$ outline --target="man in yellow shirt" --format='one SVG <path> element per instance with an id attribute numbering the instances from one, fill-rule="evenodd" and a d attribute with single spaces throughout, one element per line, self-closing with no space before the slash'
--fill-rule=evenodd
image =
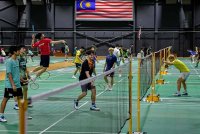
<path id="1" fill-rule="evenodd" d="M 81 70 L 81 65 L 83 61 L 82 62 L 81 55 L 82 55 L 84 51 L 84 47 L 81 47 L 80 49 L 76 51 L 76 53 L 75 57 L 74 62 L 76 66 L 76 69 L 73 76 L 72 77 L 72 78 L 76 79 L 76 76 L 75 76 L 78 71 L 80 72 Z"/>
<path id="2" fill-rule="evenodd" d="M 165 65 L 174 65 L 180 72 L 181 73 L 177 81 L 177 93 L 174 94 L 174 96 L 181 96 L 180 90 L 181 88 L 181 82 L 183 86 L 184 87 L 184 91 L 182 95 L 186 95 L 184 96 L 188 95 L 187 90 L 187 88 L 186 83 L 185 83 L 190 74 L 190 72 L 189 68 L 185 65 L 186 64 L 176 58 L 174 55 L 169 55 L 169 61 L 165 61 L 163 62 L 167 64 Z"/>

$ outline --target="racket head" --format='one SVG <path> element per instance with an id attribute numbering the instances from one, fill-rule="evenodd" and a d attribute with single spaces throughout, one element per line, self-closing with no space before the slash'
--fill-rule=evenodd
<path id="1" fill-rule="evenodd" d="M 46 80 L 50 77 L 50 73 L 47 71 L 46 71 L 40 75 L 39 78 L 42 80 Z"/>
<path id="2" fill-rule="evenodd" d="M 39 88 L 39 85 L 37 83 L 33 82 L 34 83 L 30 83 L 29 85 L 31 89 L 35 90 Z"/>

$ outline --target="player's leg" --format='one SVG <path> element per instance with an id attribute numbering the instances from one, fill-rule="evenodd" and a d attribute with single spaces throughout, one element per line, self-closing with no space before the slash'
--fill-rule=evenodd
<path id="1" fill-rule="evenodd" d="M 76 79 L 76 75 L 75 77 L 76 73 L 80 70 L 76 67 L 76 70 L 75 70 L 73 75 L 72 78 Z"/>
<path id="2" fill-rule="evenodd" d="M 181 95 L 188 95 L 187 90 L 187 86 L 185 82 L 185 80 L 183 80 L 182 83 L 184 90 L 183 94 Z"/>
<path id="3" fill-rule="evenodd" d="M 47 70 L 48 67 L 43 67 L 37 72 L 36 77 L 38 77 Z"/>
<path id="4" fill-rule="evenodd" d="M 114 83 L 114 72 L 112 76 L 111 74 L 110 80 L 111 78 L 110 82 L 111 80 L 110 84 L 111 82 L 111 88 L 110 89 L 111 91 Z"/>
<path id="5" fill-rule="evenodd" d="M 107 75 L 108 76 L 104 76 L 104 79 L 107 85 L 107 88 L 105 89 L 109 90 L 110 89 L 110 85 L 108 79 L 109 76 Z"/>
<path id="6" fill-rule="evenodd" d="M 181 96 L 180 90 L 181 88 L 182 78 L 180 76 L 177 81 L 177 92 L 173 95 L 176 96 Z"/>
<path id="7" fill-rule="evenodd" d="M 84 84 L 86 85 L 81 85 L 82 92 L 78 97 L 78 98 L 74 100 L 74 108 L 76 109 L 80 108 L 78 106 L 79 101 L 87 95 L 88 85 L 89 84 Z"/>
<path id="8" fill-rule="evenodd" d="M 41 66 L 37 67 L 33 70 L 29 73 L 33 73 L 32 72 L 34 73 L 42 69 L 43 67 L 44 66 Z"/>
<path id="9" fill-rule="evenodd" d="M 190 74 L 189 72 L 185 73 L 182 74 L 184 74 L 182 79 L 182 83 L 183 85 L 184 91 L 182 95 L 188 95 L 187 88 L 186 81 Z"/>
<path id="10" fill-rule="evenodd" d="M 9 99 L 10 98 L 6 98 L 4 97 L 1 103 L 0 116 L 0 122 L 7 122 L 6 118 L 4 117 L 4 113 L 7 102 Z"/>
<path id="11" fill-rule="evenodd" d="M 73 75 L 72 78 L 76 79 L 76 76 L 75 76 L 78 71 L 80 72 L 81 70 L 81 64 L 77 63 L 75 63 L 76 65 L 76 70 L 75 70 Z"/>
<path id="12" fill-rule="evenodd" d="M 98 111 L 101 110 L 97 107 L 96 106 L 96 102 L 95 104 L 96 100 L 96 87 L 95 86 L 91 86 L 91 96 L 92 106 L 91 104 L 90 110 Z"/>
<path id="13" fill-rule="evenodd" d="M 195 63 L 195 55 L 192 55 L 192 63 Z"/>
<path id="14" fill-rule="evenodd" d="M 7 101 L 8 101 L 10 97 L 14 97 L 13 96 L 9 96 L 13 94 L 13 89 L 7 88 L 5 88 L 4 95 L 4 97 L 1 103 L 0 116 L 0 122 L 7 122 L 6 118 L 4 116 L 4 112 L 6 107 Z"/>
<path id="15" fill-rule="evenodd" d="M 183 78 L 178 78 L 177 83 L 177 88 L 178 94 L 180 94 L 181 84 L 183 80 L 181 79 Z"/>
<path id="16" fill-rule="evenodd" d="M 50 56 L 48 55 L 41 55 L 41 59 L 40 66 L 41 66 L 40 70 L 37 71 L 36 75 L 37 76 L 31 79 L 34 81 L 38 78 L 36 77 L 38 77 L 47 70 L 48 66 L 49 68 Z"/>
<path id="17" fill-rule="evenodd" d="M 186 80 L 188 77 L 190 73 L 188 72 L 182 72 L 179 77 L 177 81 L 177 93 L 174 94 L 174 96 L 181 96 L 180 89 L 181 89 L 181 85 L 185 80 L 186 82 Z M 184 82 L 185 85 L 182 86 L 185 86 L 184 90 L 185 89 L 186 91 L 186 85 Z"/>
<path id="18" fill-rule="evenodd" d="M 18 110 L 19 110 L 18 104 L 17 97 L 14 97 L 15 104 L 14 105 L 13 109 Z"/>
<path id="19" fill-rule="evenodd" d="M 196 62 L 196 66 L 194 67 L 198 67 L 198 66 L 200 59 L 199 57 Z"/>

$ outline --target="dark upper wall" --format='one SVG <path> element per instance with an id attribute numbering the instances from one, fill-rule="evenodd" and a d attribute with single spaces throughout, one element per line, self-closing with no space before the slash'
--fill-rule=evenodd
<path id="1" fill-rule="evenodd" d="M 74 10 L 73 5 L 69 5 L 65 4 L 67 5 L 55 5 L 55 28 L 61 29 L 64 28 L 73 28 L 74 22 L 73 23 Z"/>
<path id="2" fill-rule="evenodd" d="M 200 1 L 198 0 L 199 1 L 195 1 L 195 17 L 194 15 L 195 22 L 195 26 L 200 27 Z"/>
<path id="3" fill-rule="evenodd" d="M 0 1 L 0 29 L 4 28 L 2 29 L 9 28 L 7 29 L 12 28 L 13 28 L 17 26 L 18 18 L 18 9 L 16 5 L 12 2 L 6 1 Z"/>

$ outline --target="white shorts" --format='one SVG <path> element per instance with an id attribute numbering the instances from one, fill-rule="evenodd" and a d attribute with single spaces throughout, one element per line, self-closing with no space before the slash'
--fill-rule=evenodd
<path id="1" fill-rule="evenodd" d="M 178 77 L 183 79 L 186 80 L 187 80 L 188 76 L 189 78 L 190 72 L 181 72 L 180 76 Z"/>

